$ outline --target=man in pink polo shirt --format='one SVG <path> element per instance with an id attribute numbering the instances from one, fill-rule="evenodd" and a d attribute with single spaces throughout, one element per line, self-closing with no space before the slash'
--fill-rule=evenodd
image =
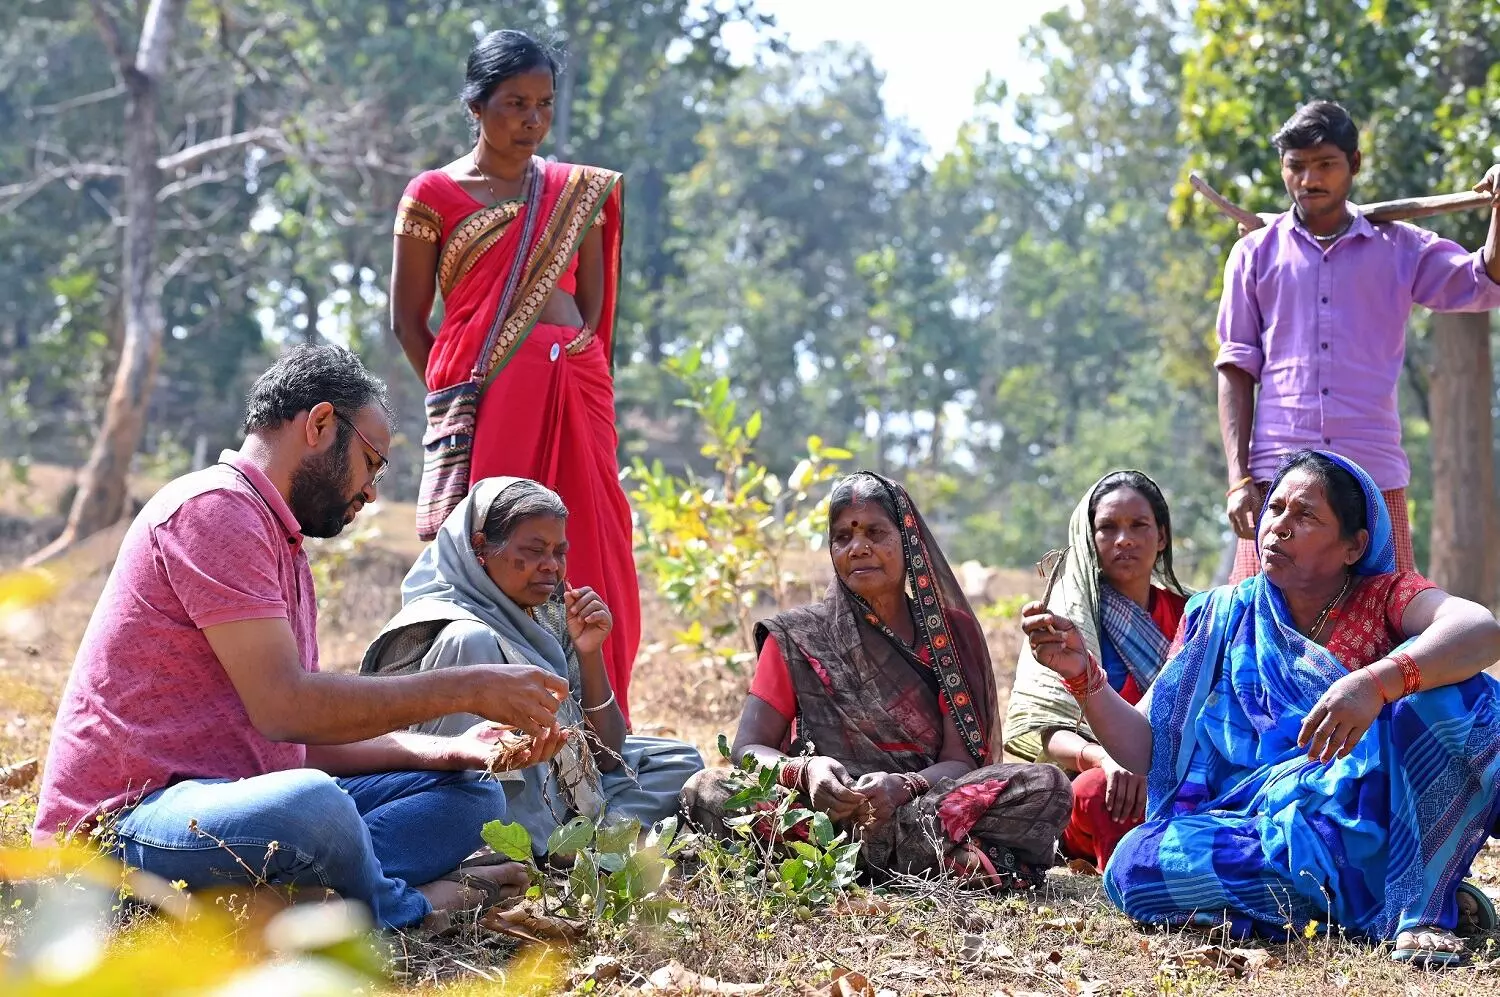
<path id="1" fill-rule="evenodd" d="M 315 592 L 303 538 L 336 536 L 375 495 L 392 434 L 383 386 L 349 350 L 302 345 L 290 350 L 259 378 L 248 396 L 245 444 L 211 467 L 174 480 L 148 502 L 129 529 L 80 647 L 56 719 L 33 831 L 38 843 L 104 826 L 124 862 L 197 889 L 260 879 L 276 885 L 324 887 L 369 905 L 381 924 L 397 928 L 498 897 L 526 878 L 517 866 L 464 860 L 479 848 L 481 824 L 505 814 L 503 784 L 480 775 L 495 759 L 501 723 L 538 736 L 524 767 L 551 756 L 563 741 L 553 716 L 567 683 L 547 670 L 515 665 L 486 665 L 380 678 L 318 672 Z M 464 711 L 488 719 L 456 739 L 408 733 L 409 725 Z"/>
<path id="2" fill-rule="evenodd" d="M 1348 457 L 1366 469 L 1384 493 L 1395 531 L 1398 569 L 1415 570 L 1405 496 L 1411 470 L 1402 446 L 1397 390 L 1404 359 L 1406 322 L 1415 303 L 1436 311 L 1483 311 L 1500 307 L 1500 166 L 1492 166 L 1474 189 L 1497 197 L 1486 245 L 1475 254 L 1427 230 L 1401 222 L 1373 224 L 1347 202 L 1361 163 L 1357 128 L 1341 105 L 1317 100 L 1300 108 L 1273 138 L 1293 210 L 1269 218 L 1268 225 L 1244 236 L 1229 254 L 1217 324 L 1219 419 L 1227 463 L 1229 521 L 1239 539 L 1231 582 L 1239 582 L 1261 570 L 1255 530 L 1267 484 L 1284 458 L 1303 448 L 1330 450 Z"/>

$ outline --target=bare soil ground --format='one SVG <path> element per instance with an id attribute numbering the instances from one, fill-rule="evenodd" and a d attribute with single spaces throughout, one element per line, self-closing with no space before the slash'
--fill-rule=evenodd
<path id="1" fill-rule="evenodd" d="M 691 881 L 680 885 L 686 922 L 663 929 L 602 930 L 579 950 L 552 992 L 628 993 L 671 960 L 717 980 L 764 984 L 766 994 L 838 994 L 828 979 L 840 966 L 866 976 L 875 990 L 898 994 L 1010 995 L 1211 994 L 1245 991 L 1302 995 L 1412 994 L 1481 995 L 1494 989 L 1497 938 L 1471 939 L 1475 967 L 1442 975 L 1407 971 L 1365 945 L 1322 937 L 1237 954 L 1204 934 L 1142 934 L 1109 906 L 1095 877 L 1055 869 L 1044 890 L 1022 897 L 982 896 L 939 883 L 891 893 L 880 913 L 797 915 Z M 0 765 L 44 757 L 49 731 L 71 661 L 105 578 L 108 558 L 79 568 L 49 604 L 0 623 Z M 698 665 L 670 651 L 678 622 L 647 592 L 646 641 L 631 689 L 639 731 L 688 739 L 713 759 L 716 734 L 732 731 L 749 677 Z M 324 596 L 322 655 L 324 668 L 354 669 L 367 641 L 399 605 L 398 583 L 419 547 L 409 536 L 410 507 L 386 505 L 371 520 L 382 535 L 346 549 L 330 544 L 318 553 L 336 582 Z M 478 994 L 503 977 L 510 945 L 471 932 L 435 946 L 397 937 L 394 970 L 402 990 Z M 50 478 L 24 496 L 0 491 L 0 572 L 13 565 L 58 527 L 55 501 L 65 480 Z M 22 843 L 34 810 L 35 779 L 0 792 L 0 844 Z M 990 626 L 995 661 L 1013 663 L 1019 638 L 1010 626 Z M 1029 574 L 1003 572 L 991 595 L 1014 600 L 1034 585 Z M 1500 852 L 1486 850 L 1474 874 L 1486 889 L 1500 888 Z M 595 955 L 613 960 L 594 983 L 579 968 Z M 0 923 L 0 951 L 10 936 Z"/>

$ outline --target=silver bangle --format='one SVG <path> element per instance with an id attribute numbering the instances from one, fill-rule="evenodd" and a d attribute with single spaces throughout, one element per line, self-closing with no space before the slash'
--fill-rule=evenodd
<path id="1" fill-rule="evenodd" d="M 612 705 L 616 702 L 616 693 L 612 690 L 610 696 L 603 702 L 592 707 L 581 707 L 585 714 L 595 713 L 603 710 Z"/>

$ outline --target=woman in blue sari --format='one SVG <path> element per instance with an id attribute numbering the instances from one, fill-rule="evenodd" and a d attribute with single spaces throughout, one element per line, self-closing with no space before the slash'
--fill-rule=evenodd
<path id="1" fill-rule="evenodd" d="M 1169 661 L 1137 709 L 1112 690 L 1071 623 L 1035 603 L 1023 610 L 1023 625 L 1039 661 L 1061 674 L 1103 747 L 1124 766 L 1148 773 L 1146 822 L 1125 836 L 1104 872 L 1110 899 L 1136 921 L 1171 926 L 1228 921 L 1237 936 L 1300 930 L 1310 922 L 1332 922 L 1353 935 L 1395 943 L 1395 959 L 1430 966 L 1457 965 L 1464 957 L 1456 934 L 1462 901 L 1471 915 L 1493 924 L 1493 907 L 1463 879 L 1496 822 L 1500 780 L 1500 684 L 1481 672 L 1500 657 L 1500 627 L 1486 608 L 1444 593 L 1413 572 L 1396 572 L 1389 516 L 1380 493 L 1363 469 L 1340 456 L 1305 450 L 1289 458 L 1276 476 L 1258 526 L 1262 574 L 1193 597 Z"/>

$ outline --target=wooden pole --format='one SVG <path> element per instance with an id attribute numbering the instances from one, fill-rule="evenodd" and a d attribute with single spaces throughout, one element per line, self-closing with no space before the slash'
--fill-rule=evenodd
<path id="1" fill-rule="evenodd" d="M 1374 203 L 1358 206 L 1358 210 L 1372 222 L 1383 222 L 1428 217 L 1441 214 L 1491 207 L 1493 201 L 1490 194 L 1468 191 L 1448 194 L 1420 196 Z M 1258 215 L 1233 203 L 1220 194 L 1197 173 L 1191 172 L 1188 181 L 1195 191 L 1206 198 L 1225 215 L 1249 231 L 1263 227 L 1265 223 Z"/>

